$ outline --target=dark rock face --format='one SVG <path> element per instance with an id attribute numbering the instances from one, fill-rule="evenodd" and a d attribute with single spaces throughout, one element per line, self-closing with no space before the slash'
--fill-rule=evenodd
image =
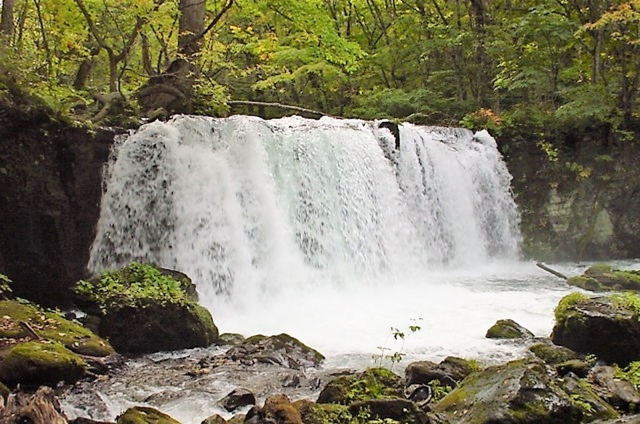
<path id="1" fill-rule="evenodd" d="M 0 126 L 0 246 L 0 270 L 13 280 L 15 294 L 46 306 L 69 304 L 66 288 L 85 275 L 85 268 L 94 234 L 94 227 L 99 215 L 103 163 L 107 161 L 115 131 L 103 129 L 93 132 L 52 120 L 45 111 L 32 109 L 26 110 L 8 107 L 12 114 Z"/>
<path id="2" fill-rule="evenodd" d="M 456 388 L 433 407 L 434 411 L 444 414 L 449 423 L 554 423 L 563 424 L 580 423 L 582 419 L 582 411 L 573 403 L 568 395 L 554 384 L 548 376 L 543 362 L 536 359 L 524 359 L 485 369 L 471 375 Z"/>
<path id="3" fill-rule="evenodd" d="M 614 301 L 608 297 L 596 297 L 578 300 L 570 306 L 556 321 L 551 338 L 555 344 L 565 346 L 578 352 L 595 354 L 598 358 L 624 366 L 630 362 L 640 360 L 640 322 L 632 310 L 614 305 Z"/>
<path id="4" fill-rule="evenodd" d="M 291 336 L 283 333 L 283 334 L 268 337 L 261 335 L 256 335 L 248 338 L 241 343 L 229 349 L 225 356 L 233 361 L 239 361 L 244 364 L 249 365 L 256 363 L 263 363 L 277 365 L 287 368 L 298 370 L 310 367 L 316 367 L 324 360 L 324 356 L 317 351 L 307 346 L 298 340 Z"/>
<path id="5" fill-rule="evenodd" d="M 222 407 L 229 412 L 233 411 L 244 406 L 256 404 L 256 399 L 254 394 L 250 390 L 242 388 L 239 388 L 234 390 L 224 397 L 220 402 Z"/>
<path id="6" fill-rule="evenodd" d="M 184 305 L 169 303 L 152 305 L 145 308 L 133 307 L 125 307 L 109 311 L 100 319 L 99 334 L 108 339 L 118 353 L 148 353 L 197 347 L 208 346 L 215 342 L 218 336 L 218 330 L 212 320 L 210 313 L 203 307 L 194 303 Z"/>

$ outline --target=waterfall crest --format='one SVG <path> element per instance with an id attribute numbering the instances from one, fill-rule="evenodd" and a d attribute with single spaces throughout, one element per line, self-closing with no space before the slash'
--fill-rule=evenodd
<path id="1" fill-rule="evenodd" d="M 517 258 L 520 239 L 517 210 L 509 188 L 511 178 L 489 133 L 405 124 L 400 126 L 401 149 L 396 151 L 394 135 L 374 122 L 325 118 L 318 121 L 294 117 L 268 121 L 243 115 L 222 119 L 178 115 L 167 122 L 152 122 L 116 142 L 106 173 L 100 220 L 88 267 L 93 272 L 122 266 L 133 260 L 152 263 L 186 272 L 196 283 L 204 303 L 217 296 L 232 299 L 240 292 L 286 290 L 288 286 L 302 287 L 312 284 L 351 284 L 355 280 L 364 284 L 381 280 L 401 282 L 405 276 L 440 268 L 472 266 L 493 260 Z"/>

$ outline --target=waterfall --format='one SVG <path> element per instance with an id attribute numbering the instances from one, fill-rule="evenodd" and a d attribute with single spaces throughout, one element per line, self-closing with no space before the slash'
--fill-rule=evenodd
<path id="1" fill-rule="evenodd" d="M 438 269 L 470 267 L 490 261 L 517 258 L 520 237 L 516 207 L 510 192 L 510 177 L 493 138 L 485 131 L 474 134 L 469 130 L 400 125 L 400 150 L 396 150 L 393 133 L 373 122 L 324 118 L 317 121 L 294 117 L 270 120 L 241 116 L 221 119 L 178 115 L 167 122 L 153 122 L 116 141 L 105 175 L 105 187 L 98 226 L 88 268 L 94 272 L 122 266 L 133 260 L 153 263 L 185 272 L 196 282 L 202 302 L 210 306 L 215 298 L 233 299 L 253 293 L 271 293 L 320 285 L 375 284 L 383 280 L 401 284 L 406 277 Z"/>

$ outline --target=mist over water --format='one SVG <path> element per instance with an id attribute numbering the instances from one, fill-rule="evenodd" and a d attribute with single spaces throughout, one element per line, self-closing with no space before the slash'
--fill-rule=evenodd
<path id="1" fill-rule="evenodd" d="M 518 262 L 519 231 L 516 207 L 509 188 L 511 178 L 491 136 L 485 132 L 401 125 L 399 151 L 391 132 L 372 122 L 326 118 L 317 121 L 294 117 L 268 121 L 240 116 L 222 119 L 178 115 L 166 123 L 154 122 L 117 141 L 106 176 L 100 220 L 88 267 L 95 272 L 126 265 L 130 261 L 150 262 L 187 273 L 197 285 L 201 303 L 210 309 L 221 331 L 247 335 L 289 333 L 341 363 L 367 360 L 383 346 L 412 356 L 439 359 L 452 354 L 469 357 L 513 354 L 513 349 L 484 339 L 484 333 L 497 319 L 512 318 L 542 336 L 551 330 L 553 308 L 566 289 L 538 271 L 533 264 Z M 413 324 L 422 326 L 399 347 L 386 340 L 391 326 L 404 330 Z"/>

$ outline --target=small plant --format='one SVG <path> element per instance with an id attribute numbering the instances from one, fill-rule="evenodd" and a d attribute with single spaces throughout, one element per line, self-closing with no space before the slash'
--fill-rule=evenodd
<path id="1" fill-rule="evenodd" d="M 380 354 L 374 356 L 376 366 L 382 366 L 385 358 L 391 361 L 391 368 L 392 370 L 395 364 L 401 362 L 404 356 L 406 355 L 403 351 L 407 337 L 411 334 L 421 330 L 421 326 L 416 324 L 418 321 L 422 321 L 422 317 L 417 319 L 410 319 L 414 323 L 408 326 L 409 333 L 402 331 L 398 328 L 394 327 L 390 327 L 390 331 L 383 345 L 378 347 Z M 394 340 L 401 340 L 401 346 L 399 350 L 392 352 L 390 348 L 387 347 L 390 337 L 393 337 Z"/>
<path id="2" fill-rule="evenodd" d="M 625 309 L 633 311 L 634 315 L 640 319 L 640 297 L 632 292 L 623 292 L 625 293 L 612 294 L 611 297 L 613 303 L 616 308 Z"/>
<path id="3" fill-rule="evenodd" d="M 614 368 L 614 376 L 619 379 L 627 381 L 633 385 L 636 390 L 640 389 L 640 361 L 635 361 L 628 364 L 625 368 L 621 368 L 616 365 Z"/>
<path id="4" fill-rule="evenodd" d="M 78 294 L 97 304 L 100 309 L 104 311 L 109 308 L 118 308 L 123 306 L 144 308 L 149 300 L 163 304 L 170 303 L 182 304 L 188 300 L 181 282 L 168 275 L 164 274 L 154 266 L 134 262 L 122 269 L 103 273 L 97 281 L 80 280 L 74 287 L 74 291 Z"/>
<path id="5" fill-rule="evenodd" d="M 12 290 L 10 286 L 12 282 L 6 275 L 0 273 L 0 297 L 5 300 L 9 299 L 11 296 Z"/>
<path id="6" fill-rule="evenodd" d="M 443 385 L 437 380 L 432 380 L 428 382 L 428 386 L 431 388 L 432 396 L 431 402 L 438 402 L 453 390 L 452 386 L 447 385 Z"/>

